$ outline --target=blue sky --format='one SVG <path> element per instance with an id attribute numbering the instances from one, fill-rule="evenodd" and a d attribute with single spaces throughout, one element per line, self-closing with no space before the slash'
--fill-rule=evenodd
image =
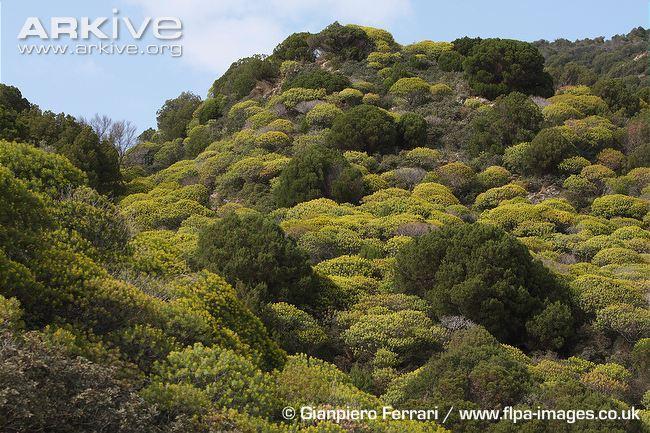
<path id="1" fill-rule="evenodd" d="M 111 2 L 80 0 L 1 0 L 0 80 L 5 83 L 17 86 L 29 100 L 44 109 L 89 117 L 95 113 L 106 114 L 115 119 L 130 119 L 142 130 L 155 125 L 155 113 L 165 100 L 177 96 L 181 91 L 190 90 L 204 97 L 213 81 L 235 60 L 256 53 L 268 53 L 286 36 L 297 31 L 317 31 L 333 21 L 371 25 L 389 30 L 398 42 L 405 44 L 425 39 L 450 40 L 463 36 L 501 37 L 529 40 L 566 38 L 570 40 L 625 33 L 637 26 L 648 26 L 648 0 L 428 0 L 115 0 Z M 19 54 L 18 43 L 42 43 L 33 37 L 27 42 L 19 41 L 17 37 L 27 17 L 38 16 L 49 30 L 50 17 L 113 17 L 113 7 L 119 10 L 117 17 L 128 17 L 137 27 L 145 17 L 175 16 L 183 22 L 183 39 L 172 42 L 183 44 L 183 56 L 174 58 L 169 55 L 85 55 Z M 159 44 L 149 32 L 137 45 Z M 123 30 L 119 43 L 133 43 Z M 57 43 L 70 43 L 64 35 Z M 92 39 L 88 43 L 100 42 Z"/>

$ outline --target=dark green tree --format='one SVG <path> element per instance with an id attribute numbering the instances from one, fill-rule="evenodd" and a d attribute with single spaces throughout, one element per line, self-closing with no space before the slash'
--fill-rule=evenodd
<path id="1" fill-rule="evenodd" d="M 553 95 L 553 82 L 551 76 L 544 71 L 544 59 L 536 47 L 529 43 L 514 40 L 498 39 L 486 39 L 474 46 L 464 62 L 464 69 L 473 91 L 478 94 L 488 98 L 493 99 L 500 95 L 514 91 L 541 96 L 548 97 Z"/>
<path id="2" fill-rule="evenodd" d="M 541 130 L 530 143 L 525 156 L 527 166 L 530 171 L 537 174 L 545 174 L 555 172 L 559 163 L 566 158 L 575 154 L 576 150 L 575 146 L 570 142 L 562 132 L 560 128 L 555 127 Z"/>
<path id="3" fill-rule="evenodd" d="M 29 109 L 31 106 L 30 102 L 22 96 L 22 94 L 18 88 L 4 84 L 0 84 L 0 106 L 11 109 L 19 113 Z"/>
<path id="4" fill-rule="evenodd" d="M 593 87 L 593 93 L 602 98 L 608 105 L 610 109 L 614 112 L 621 110 L 625 116 L 630 117 L 634 116 L 639 110 L 640 106 L 640 99 L 631 88 L 627 86 L 625 80 L 614 78 L 602 78 Z"/>
<path id="5" fill-rule="evenodd" d="M 114 146 L 109 141 L 100 141 L 90 126 L 81 126 L 78 134 L 76 134 L 72 140 L 65 142 L 61 145 L 61 153 L 65 156 L 77 167 L 86 173 L 90 186 L 103 193 L 116 192 L 120 185 L 121 179 L 119 164 L 119 156 Z M 65 140 L 70 133 L 74 134 L 74 131 L 66 131 L 63 138 Z"/>
<path id="6" fill-rule="evenodd" d="M 331 198 L 338 201 L 356 203 L 363 194 L 363 184 L 359 170 L 351 166 L 347 160 L 336 150 L 320 145 L 313 145 L 296 154 L 282 172 L 277 185 L 274 191 L 277 204 L 282 207 L 290 207 L 302 202 L 322 197 Z"/>
<path id="7" fill-rule="evenodd" d="M 312 35 L 307 32 L 298 32 L 290 35 L 273 50 L 273 58 L 280 61 L 291 60 L 312 62 L 315 57 L 312 49 L 309 44 L 309 40 Z"/>
<path id="8" fill-rule="evenodd" d="M 479 224 L 465 224 L 456 226 L 449 226 L 417 238 L 401 250 L 397 257 L 395 279 L 398 287 L 404 292 L 418 295 L 430 300 L 438 316 L 453 315 L 462 315 L 484 326 L 500 340 L 523 345 L 530 337 L 526 331 L 526 322 L 543 311 L 547 301 L 567 303 L 567 290 L 541 263 L 533 260 L 527 248 L 512 236 L 497 228 Z M 557 338 L 567 338 L 567 334 L 559 334 Z M 552 337 L 544 334 L 544 340 Z M 572 324 L 570 316 L 566 323 Z"/>
<path id="9" fill-rule="evenodd" d="M 424 366 L 400 380 L 395 380 L 390 386 L 386 395 L 392 397 L 391 404 L 401 408 L 425 408 L 434 406 L 444 402 L 445 410 L 452 406 L 465 408 L 487 408 L 498 409 L 518 403 L 533 387 L 533 380 L 525 364 L 510 354 L 493 336 L 480 326 L 474 326 L 467 329 L 462 329 L 453 334 L 444 352 L 434 355 Z M 460 432 L 477 432 L 486 431 L 491 423 L 478 420 L 460 420 L 454 411 L 447 421 L 446 426 Z"/>
<path id="10" fill-rule="evenodd" d="M 198 263 L 203 267 L 222 275 L 233 285 L 244 285 L 248 298 L 244 301 L 253 304 L 284 301 L 301 306 L 313 306 L 319 294 L 320 285 L 309 264 L 306 254 L 299 250 L 293 240 L 287 237 L 280 227 L 270 219 L 258 213 L 248 213 L 241 215 L 230 213 L 220 220 L 208 226 L 200 232 L 198 244 Z"/>
<path id="11" fill-rule="evenodd" d="M 454 47 L 454 51 L 456 51 L 462 55 L 467 56 L 470 54 L 474 47 L 478 45 L 482 40 L 480 37 L 472 38 L 466 36 L 461 38 L 455 39 L 452 43 Z"/>
<path id="12" fill-rule="evenodd" d="M 182 138 L 186 137 L 187 131 L 187 126 L 191 120 L 194 112 L 201 103 L 201 98 L 190 92 L 183 92 L 177 97 L 172 99 L 166 100 L 164 104 L 157 112 L 157 123 L 159 130 L 163 133 L 166 140 L 173 140 L 177 138 Z"/>
<path id="13" fill-rule="evenodd" d="M 428 126 L 426 120 L 421 116 L 415 113 L 409 113 L 402 114 L 397 125 L 398 129 L 399 137 L 402 143 L 401 148 L 408 149 L 424 146 L 427 141 L 427 132 Z"/>
<path id="14" fill-rule="evenodd" d="M 319 67 L 307 69 L 299 73 L 294 77 L 284 83 L 282 88 L 285 90 L 298 87 L 303 88 L 317 89 L 324 88 L 329 93 L 342 90 L 350 85 L 349 79 L 345 76 L 339 73 L 335 73 L 329 72 Z"/>
<path id="15" fill-rule="evenodd" d="M 196 109 L 192 116 L 199 120 L 199 124 L 204 124 L 211 120 L 215 120 L 221 117 L 224 113 L 224 109 L 227 102 L 225 97 L 222 95 L 216 95 L 213 97 L 207 99 L 200 104 Z"/>
<path id="16" fill-rule="evenodd" d="M 444 71 L 449 72 L 463 72 L 463 62 L 465 57 L 456 50 L 441 53 L 437 61 L 439 68 Z"/>
<path id="17" fill-rule="evenodd" d="M 334 120 L 329 138 L 332 145 L 342 150 L 352 150 L 365 151 L 370 154 L 377 153 L 388 153 L 396 151 L 397 137 L 397 129 L 394 120 L 386 111 L 371 105 L 361 104 L 341 114 Z"/>
<path id="18" fill-rule="evenodd" d="M 468 144 L 468 150 L 471 155 L 478 155 L 483 152 L 499 155 L 503 153 L 506 147 L 523 142 L 530 141 L 541 128 L 544 120 L 541 110 L 528 96 L 518 92 L 514 92 L 497 98 L 492 109 L 485 110 L 476 115 L 472 121 L 470 127 L 472 132 Z"/>
<path id="19" fill-rule="evenodd" d="M 312 42 L 312 47 L 320 49 L 329 54 L 344 60 L 355 60 L 360 61 L 367 57 L 368 54 L 374 50 L 375 44 L 362 29 L 351 26 L 344 26 L 335 21 L 313 37 Z"/>
<path id="20" fill-rule="evenodd" d="M 209 92 L 210 96 L 214 97 L 218 94 L 223 94 L 232 102 L 247 96 L 253 89 L 258 81 L 272 81 L 278 77 L 280 71 L 277 64 L 264 56 L 256 55 L 251 57 L 241 59 L 233 63 L 225 73 L 214 82 Z"/>
<path id="21" fill-rule="evenodd" d="M 4 84 L 0 84 L 0 139 L 13 140 L 17 140 L 21 141 L 26 138 L 28 130 L 27 126 L 21 116 L 21 113 L 30 109 L 31 105 L 27 99 L 23 98 L 19 89 L 13 86 L 9 86 Z"/>

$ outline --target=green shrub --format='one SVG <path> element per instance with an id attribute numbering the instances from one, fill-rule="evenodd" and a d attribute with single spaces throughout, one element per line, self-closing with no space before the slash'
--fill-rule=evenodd
<path id="1" fill-rule="evenodd" d="M 395 148 L 397 140 L 397 129 L 393 118 L 385 111 L 373 106 L 361 104 L 338 116 L 334 121 L 329 138 L 332 144 L 342 150 L 356 150 L 365 151 L 370 154 L 391 152 Z"/>
<path id="2" fill-rule="evenodd" d="M 553 82 L 551 76 L 544 71 L 544 58 L 535 46 L 529 43 L 519 41 L 500 39 L 485 39 L 475 45 L 463 63 L 465 73 L 474 92 L 491 99 L 495 98 L 499 95 L 514 91 L 541 96 L 548 97 L 553 94 Z"/>
<path id="3" fill-rule="evenodd" d="M 312 316 L 290 304 L 280 302 L 268 305 L 266 313 L 266 322 L 272 336 L 281 344 L 282 348 L 291 354 L 296 353 L 315 353 L 327 340 L 327 336 L 316 320 Z"/>
<path id="4" fill-rule="evenodd" d="M 395 275 L 396 284 L 404 293 L 420 295 L 430 300 L 437 315 L 461 315 L 485 326 L 495 335 L 507 342 L 520 342 L 532 337 L 526 334 L 526 321 L 542 312 L 545 301 L 568 303 L 568 294 L 560 282 L 540 263 L 534 261 L 525 246 L 509 235 L 499 229 L 478 224 L 462 224 L 442 228 L 415 239 L 412 243 L 406 245 L 397 256 Z M 567 338 L 570 334 L 564 334 L 544 336 L 544 341 L 551 341 L 555 338 Z M 573 320 L 570 315 L 564 325 L 558 329 L 570 329 Z"/>
<path id="5" fill-rule="evenodd" d="M 301 402 L 308 401 L 315 405 L 329 405 L 335 407 L 361 406 L 366 407 L 373 407 L 379 403 L 377 398 L 358 389 L 352 384 L 351 379 L 334 365 L 316 358 L 312 358 L 302 354 L 289 357 L 284 369 L 279 372 L 276 377 L 279 392 L 286 400 L 288 404 L 299 406 Z"/>
<path id="6" fill-rule="evenodd" d="M 335 95 L 332 96 L 337 102 L 346 106 L 353 106 L 361 103 L 363 98 L 363 93 L 359 90 L 352 88 L 345 88 L 339 92 Z"/>
<path id="7" fill-rule="evenodd" d="M 529 151 L 531 147 L 530 143 L 526 142 L 508 147 L 504 150 L 503 163 L 510 170 L 519 173 L 525 173 L 527 169 Z"/>
<path id="8" fill-rule="evenodd" d="M 607 110 L 607 105 L 600 97 L 593 95 L 577 95 L 570 93 L 563 93 L 549 98 L 549 102 L 553 104 L 550 106 L 558 105 L 567 106 L 571 109 L 577 111 L 580 115 L 572 118 L 580 118 L 586 116 L 604 114 Z"/>
<path id="9" fill-rule="evenodd" d="M 453 89 L 448 85 L 444 83 L 436 83 L 431 85 L 429 90 L 434 99 L 439 100 L 449 96 L 453 95 Z"/>
<path id="10" fill-rule="evenodd" d="M 599 251 L 593 258 L 592 263 L 598 266 L 604 266 L 610 264 L 622 264 L 643 263 L 644 261 L 640 254 L 628 248 L 614 247 L 612 248 L 605 248 Z"/>
<path id="11" fill-rule="evenodd" d="M 371 39 L 364 30 L 353 26 L 342 26 L 338 22 L 334 22 L 313 37 L 311 44 L 313 48 L 320 48 L 330 55 L 345 60 L 353 60 L 360 61 L 364 59 L 368 54 L 374 50 L 375 45 Z"/>
<path id="12" fill-rule="evenodd" d="M 473 155 L 479 155 L 483 152 L 490 154 L 502 154 L 507 147 L 516 143 L 530 141 L 542 127 L 543 117 L 538 106 L 525 94 L 517 92 L 512 93 L 498 97 L 492 107 L 486 106 L 471 120 L 470 127 L 472 134 L 467 145 L 469 152 Z"/>
<path id="13" fill-rule="evenodd" d="M 478 195 L 475 200 L 474 205 L 478 210 L 483 210 L 496 207 L 500 202 L 518 197 L 526 197 L 527 191 L 519 185 L 511 183 L 500 187 L 492 188 Z"/>
<path id="14" fill-rule="evenodd" d="M 428 126 L 426 120 L 421 116 L 411 112 L 401 115 L 397 125 L 398 134 L 402 143 L 401 148 L 410 149 L 425 145 L 427 140 L 427 132 Z"/>
<path id="15" fill-rule="evenodd" d="M 279 95 L 275 96 L 269 100 L 268 105 L 273 106 L 277 104 L 281 104 L 290 109 L 294 109 L 298 104 L 302 102 L 319 100 L 325 97 L 326 93 L 324 89 L 314 89 L 292 88 L 286 91 L 285 91 Z"/>
<path id="16" fill-rule="evenodd" d="M 559 164 L 566 158 L 575 152 L 575 148 L 559 129 L 555 128 L 548 128 L 539 132 L 531 142 L 526 153 L 527 167 L 533 172 L 539 174 L 551 173 L 557 170 Z"/>
<path id="17" fill-rule="evenodd" d="M 180 243 L 185 239 L 173 232 L 164 230 L 155 230 L 142 232 L 135 236 L 130 243 L 130 247 L 132 250 L 132 265 L 135 270 L 149 274 L 157 274 L 166 276 L 175 275 L 180 275 L 189 273 L 189 269 L 186 260 L 191 252 L 183 248 L 187 243 L 187 239 L 184 245 Z"/>
<path id="18" fill-rule="evenodd" d="M 394 83 L 389 89 L 389 93 L 397 97 L 405 99 L 408 104 L 421 104 L 431 97 L 430 84 L 418 77 L 414 77 L 410 78 L 401 78 Z"/>
<path id="19" fill-rule="evenodd" d="M 584 117 L 583 113 L 575 107 L 564 102 L 557 102 L 543 108 L 542 113 L 546 121 L 550 124 L 556 126 L 562 125 L 566 120 Z"/>
<path id="20" fill-rule="evenodd" d="M 612 111 L 622 111 L 626 116 L 631 117 L 639 111 L 640 105 L 640 99 L 626 83 L 622 78 L 602 78 L 596 82 L 593 88 L 593 93 L 601 97 L 607 104 Z"/>
<path id="21" fill-rule="evenodd" d="M 262 56 L 247 57 L 234 62 L 222 76 L 213 83 L 209 93 L 213 97 L 218 94 L 222 94 L 228 97 L 232 101 L 238 100 L 248 95 L 255 86 L 258 81 L 264 80 L 271 81 L 279 75 L 279 68 L 275 63 Z"/>
<path id="22" fill-rule="evenodd" d="M 519 401 L 531 388 L 533 381 L 527 365 L 511 354 L 507 347 L 502 345 L 483 328 L 474 326 L 454 333 L 447 346 L 447 350 L 439 355 L 433 357 L 419 369 L 399 377 L 390 384 L 383 398 L 390 404 L 401 407 L 408 407 L 418 402 L 426 407 L 453 395 L 454 401 L 469 407 L 503 407 Z M 445 427 L 457 430 L 467 423 L 450 417 Z"/>
<path id="23" fill-rule="evenodd" d="M 286 133 L 278 131 L 269 131 L 261 134 L 254 139 L 257 145 L 267 150 L 272 151 L 277 151 L 287 147 L 291 144 L 291 139 Z"/>
<path id="24" fill-rule="evenodd" d="M 625 304 L 613 304 L 598 311 L 595 323 L 596 327 L 607 332 L 614 333 L 620 335 L 629 343 L 634 343 L 641 339 L 650 335 L 650 310 Z"/>
<path id="25" fill-rule="evenodd" d="M 648 203 L 641 199 L 620 194 L 615 194 L 611 195 L 606 195 L 595 199 L 592 204 L 591 211 L 592 215 L 608 218 L 619 217 L 617 216 L 642 219 L 648 211 L 649 207 Z"/>
<path id="26" fill-rule="evenodd" d="M 397 363 L 412 362 L 420 356 L 424 357 L 440 344 L 444 334 L 444 330 L 434 325 L 425 312 L 410 309 L 406 306 L 400 308 L 392 309 L 382 305 L 371 305 L 363 300 L 349 311 L 340 314 L 338 318 L 346 329 L 342 333 L 343 342 L 352 352 L 357 359 L 363 362 L 368 362 L 382 349 L 397 354 Z M 391 295 L 379 295 L 383 301 Z"/>
<path id="27" fill-rule="evenodd" d="M 447 187 L 441 184 L 425 182 L 416 185 L 411 196 L 425 200 L 433 204 L 447 206 L 459 204 L 459 201 Z"/>
<path id="28" fill-rule="evenodd" d="M 581 156 L 575 156 L 564 159 L 558 166 L 558 169 L 563 173 L 572 175 L 576 175 L 580 173 L 586 167 L 590 165 L 590 161 Z"/>
<path id="29" fill-rule="evenodd" d="M 428 170 L 434 169 L 438 164 L 441 157 L 440 151 L 434 149 L 423 147 L 415 147 L 404 154 L 403 158 L 406 165 L 418 167 Z"/>
<path id="30" fill-rule="evenodd" d="M 310 62 L 314 60 L 314 54 L 312 49 L 309 44 L 310 33 L 305 32 L 300 32 L 289 35 L 286 39 L 276 46 L 273 52 L 273 58 L 280 60 L 306 61 Z"/>
<path id="31" fill-rule="evenodd" d="M 315 145 L 305 149 L 297 154 L 282 171 L 273 191 L 278 205 L 285 207 L 293 206 L 298 203 L 322 197 L 332 198 L 342 202 L 357 202 L 363 194 L 364 187 L 360 171 L 350 165 L 341 154 L 334 150 L 321 145 Z"/>
<path id="32" fill-rule="evenodd" d="M 451 162 L 436 169 L 435 173 L 436 173 L 439 182 L 449 187 L 455 195 L 462 196 L 470 190 L 476 181 L 476 174 L 472 168 L 461 162 Z"/>
<path id="33" fill-rule="evenodd" d="M 464 56 L 456 51 L 445 51 L 440 54 L 438 58 L 438 65 L 441 70 L 448 72 L 463 72 L 463 66 Z"/>
<path id="34" fill-rule="evenodd" d="M 508 170 L 503 167 L 499 166 L 490 166 L 485 169 L 477 175 L 477 180 L 481 187 L 486 190 L 488 189 L 502 186 L 508 183 L 512 175 Z"/>
<path id="35" fill-rule="evenodd" d="M 610 148 L 606 148 L 601 151 L 597 156 L 597 161 L 601 164 L 609 168 L 614 171 L 619 171 L 624 166 L 625 162 L 625 154 L 617 150 Z"/>
<path id="36" fill-rule="evenodd" d="M 62 227 L 76 232 L 89 242 L 102 253 L 123 253 L 130 234 L 126 221 L 121 213 L 106 197 L 87 187 L 81 187 L 72 191 L 59 202 L 54 211 L 55 218 Z"/>
<path id="37" fill-rule="evenodd" d="M 440 42 L 428 40 L 421 41 L 411 44 L 404 47 L 404 52 L 412 55 L 416 55 L 420 54 L 425 56 L 431 60 L 437 60 L 442 53 L 450 52 L 453 48 L 453 44 L 449 42 Z"/>
<path id="38" fill-rule="evenodd" d="M 163 134 L 165 141 L 172 141 L 178 138 L 186 138 L 187 128 L 195 111 L 198 109 L 202 102 L 200 97 L 190 92 L 183 92 L 178 97 L 166 100 L 163 105 L 156 114 L 157 125 L 159 130 Z"/>
<path id="39" fill-rule="evenodd" d="M 628 304 L 639 307 L 644 307 L 646 304 L 642 290 L 637 286 L 627 281 L 596 275 L 586 274 L 578 277 L 571 282 L 571 288 L 578 294 L 578 302 L 582 309 L 588 313 L 594 313 L 610 305 L 621 303 Z"/>
<path id="40" fill-rule="evenodd" d="M 0 163 L 12 172 L 15 177 L 25 182 L 29 189 L 54 195 L 58 192 L 84 185 L 87 179 L 85 174 L 73 165 L 65 157 L 44 151 L 29 145 L 0 141 Z"/>
<path id="41" fill-rule="evenodd" d="M 308 112 L 306 116 L 306 120 L 311 127 L 322 128 L 326 128 L 331 126 L 335 118 L 343 113 L 341 109 L 330 103 L 322 103 L 317 105 Z"/>
<path id="42" fill-rule="evenodd" d="M 186 158 L 195 158 L 200 153 L 212 142 L 214 137 L 213 132 L 209 126 L 203 125 L 198 125 L 190 130 L 187 137 L 183 142 L 184 154 Z"/>
<path id="43" fill-rule="evenodd" d="M 584 177 L 575 175 L 571 175 L 564 181 L 562 186 L 566 191 L 566 195 L 568 199 L 580 207 L 588 205 L 591 200 L 598 194 L 598 188 L 594 183 Z"/>
<path id="44" fill-rule="evenodd" d="M 365 93 L 362 99 L 362 103 L 368 105 L 370 105 L 379 106 L 381 102 L 381 97 L 378 95 L 374 93 Z"/>
<path id="45" fill-rule="evenodd" d="M 234 285 L 241 283 L 245 284 L 249 303 L 286 301 L 299 306 L 312 305 L 318 296 L 318 283 L 313 275 L 305 254 L 299 250 L 291 239 L 286 238 L 284 233 L 275 223 L 259 214 L 253 213 L 238 215 L 231 213 L 201 231 L 198 243 L 198 261 L 201 266 L 221 274 Z"/>
<path id="46" fill-rule="evenodd" d="M 193 118 L 197 119 L 200 125 L 206 124 L 209 120 L 215 120 L 221 118 L 225 114 L 224 111 L 227 101 L 225 96 L 218 94 L 213 97 L 207 99 L 200 104 L 193 113 Z"/>
<path id="47" fill-rule="evenodd" d="M 328 93 L 340 91 L 351 85 L 349 79 L 345 76 L 339 73 L 332 73 L 318 67 L 306 69 L 290 79 L 283 84 L 283 90 L 287 90 L 293 88 L 323 89 Z"/>
<path id="48" fill-rule="evenodd" d="M 229 350 L 213 347 L 206 347 L 198 343 L 193 346 L 177 352 L 170 353 L 165 361 L 155 366 L 154 383 L 166 384 L 189 385 L 204 391 L 207 396 L 215 406 L 222 408 L 233 408 L 253 415 L 268 416 L 276 411 L 279 403 L 276 396 L 275 386 L 271 377 L 260 371 L 247 359 Z M 157 389 L 150 387 L 148 394 L 154 393 Z"/>

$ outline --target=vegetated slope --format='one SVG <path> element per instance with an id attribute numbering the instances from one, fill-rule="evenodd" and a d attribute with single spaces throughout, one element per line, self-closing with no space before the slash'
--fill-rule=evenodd
<path id="1" fill-rule="evenodd" d="M 650 118 L 646 69 L 637 69 L 639 42 L 648 36 L 643 28 L 609 41 L 541 42 L 464 38 L 449 42 L 424 41 L 401 47 L 386 30 L 333 24 L 317 34 L 297 33 L 284 40 L 269 57 L 255 56 L 238 61 L 212 85 L 207 100 L 185 92 L 158 110 L 158 129 L 146 131 L 124 158 L 120 174 L 98 176 L 103 166 L 90 158 L 106 144 L 73 119 L 38 110 L 14 88 L 2 86 L 2 138 L 0 145 L 0 280 L 0 324 L 6 344 L 0 354 L 0 382 L 15 398 L 3 400 L 2 428 L 11 431 L 86 431 L 109 427 L 116 431 L 298 431 L 280 416 L 284 406 L 433 408 L 494 408 L 619 409 L 650 406 L 647 375 L 650 346 L 649 274 Z M 644 421 L 522 423 L 448 420 L 445 427 L 455 432 L 509 431 L 626 432 L 648 428 L 648 411 L 642 411 Z M 299 426 L 305 432 L 373 431 L 443 432 L 435 422 L 363 422 Z M 115 194 L 112 201 L 87 185 Z"/>

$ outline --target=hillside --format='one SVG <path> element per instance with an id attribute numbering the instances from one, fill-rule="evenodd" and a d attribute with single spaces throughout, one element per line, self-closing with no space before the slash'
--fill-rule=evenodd
<path id="1" fill-rule="evenodd" d="M 378 432 L 531 432 L 644 432 L 650 429 L 650 96 L 647 53 L 648 31 L 642 28 L 611 39 L 527 43 L 513 40 L 468 38 L 401 45 L 386 30 L 334 23 L 317 34 L 295 33 L 268 55 L 237 60 L 207 91 L 205 99 L 186 91 L 157 110 L 158 129 L 145 131 L 127 151 L 114 136 L 71 116 L 42 110 L 13 87 L 0 85 L 0 388 L 0 430 L 11 432 Z M 502 409 L 506 407 L 621 411 L 641 407 L 641 420 L 528 422 L 461 420 L 457 409 Z M 283 407 L 380 408 L 387 404 L 399 409 L 441 408 L 439 421 L 292 422 L 282 418 Z M 456 409 L 443 426 L 441 421 L 451 406 Z"/>

